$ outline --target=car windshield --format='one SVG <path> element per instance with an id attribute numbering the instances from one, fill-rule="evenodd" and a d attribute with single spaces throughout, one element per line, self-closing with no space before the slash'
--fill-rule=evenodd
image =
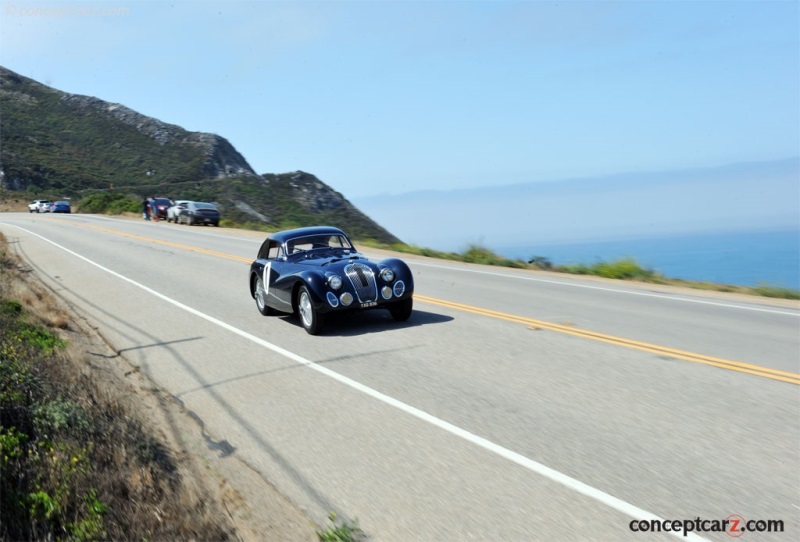
<path id="1" fill-rule="evenodd" d="M 155 201 L 156 205 L 160 205 L 169 206 L 171 205 L 171 200 L 164 198 L 156 198 Z"/>
<path id="2" fill-rule="evenodd" d="M 207 203 L 203 203 L 197 202 L 199 203 L 195 203 L 196 208 L 201 209 L 205 209 L 216 210 L 216 208 L 213 204 Z"/>
<path id="3" fill-rule="evenodd" d="M 311 235 L 292 239 L 286 242 L 288 255 L 317 250 L 330 250 L 334 249 L 347 250 L 355 250 L 346 238 L 341 235 Z"/>
<path id="4" fill-rule="evenodd" d="M 69 203 L 65 201 L 56 201 L 54 205 L 62 206 L 69 205 Z"/>

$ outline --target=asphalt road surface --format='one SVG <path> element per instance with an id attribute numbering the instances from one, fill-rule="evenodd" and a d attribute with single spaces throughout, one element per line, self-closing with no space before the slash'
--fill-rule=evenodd
<path id="1" fill-rule="evenodd" d="M 38 215 L 0 214 L 0 229 L 37 274 L 158 385 L 182 401 L 203 423 L 210 443 L 224 458 L 236 455 L 322 524 L 331 510 L 343 518 L 357 518 L 371 540 L 603 540 L 730 539 L 798 539 L 800 520 L 800 313 L 797 303 L 464 264 L 405 256 L 416 278 L 415 310 L 409 322 L 395 323 L 386 311 L 370 311 L 330 320 L 323 336 L 308 336 L 294 317 L 261 317 L 249 295 L 246 272 L 264 236 L 248 232 L 79 215 Z M 784 533 L 770 535 L 740 531 L 752 520 L 753 530 L 781 520 Z M 651 532 L 659 519 L 672 520 L 665 527 L 679 533 Z M 727 532 L 697 532 L 712 527 L 728 517 Z M 684 538 L 683 527 L 696 529 Z"/>

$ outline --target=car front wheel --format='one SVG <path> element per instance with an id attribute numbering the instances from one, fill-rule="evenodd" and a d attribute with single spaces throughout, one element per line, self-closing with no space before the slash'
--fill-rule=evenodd
<path id="1" fill-rule="evenodd" d="M 405 321 L 409 319 L 412 313 L 413 307 L 413 298 L 408 298 L 408 299 L 396 302 L 389 305 L 389 310 L 392 317 L 397 321 Z"/>
<path id="2" fill-rule="evenodd" d="M 321 331 L 323 323 L 323 317 L 314 307 L 310 292 L 304 284 L 299 291 L 297 301 L 297 311 L 304 329 L 311 335 L 316 335 Z"/>
<path id="3" fill-rule="evenodd" d="M 274 314 L 274 309 L 273 309 L 267 305 L 267 293 L 264 287 L 262 279 L 260 277 L 256 279 L 255 292 L 255 299 L 257 308 L 262 315 L 266 316 Z"/>

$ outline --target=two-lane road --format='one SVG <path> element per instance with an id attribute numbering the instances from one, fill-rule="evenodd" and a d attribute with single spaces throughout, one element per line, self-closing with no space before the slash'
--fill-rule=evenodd
<path id="1" fill-rule="evenodd" d="M 333 320 L 322 337 L 309 337 L 292 317 L 261 317 L 247 291 L 247 269 L 263 237 L 252 233 L 81 215 L 57 216 L 0 214 L 0 230 L 44 281 L 94 324 L 122 354 L 201 419 L 222 453 L 240 458 L 321 523 L 330 511 L 357 519 L 373 540 L 488 540 L 664 539 L 668 534 L 632 533 L 630 521 L 657 518 L 722 520 L 735 513 L 747 519 L 784 521 L 784 538 L 800 528 L 800 312 L 796 304 L 405 257 L 416 276 L 416 310 L 409 321 L 399 325 L 381 310 Z M 726 533 L 699 533 L 710 540 L 728 540 Z"/>

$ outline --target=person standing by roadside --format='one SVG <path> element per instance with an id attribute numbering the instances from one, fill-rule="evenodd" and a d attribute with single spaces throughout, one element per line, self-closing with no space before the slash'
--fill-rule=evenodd
<path id="1" fill-rule="evenodd" d="M 150 200 L 151 212 L 152 218 L 154 222 L 158 222 L 158 211 L 156 198 L 153 196 Z"/>
<path id="2" fill-rule="evenodd" d="M 150 219 L 150 202 L 149 198 L 145 197 L 142 203 L 142 207 L 143 217 L 145 221 L 149 221 Z"/>

